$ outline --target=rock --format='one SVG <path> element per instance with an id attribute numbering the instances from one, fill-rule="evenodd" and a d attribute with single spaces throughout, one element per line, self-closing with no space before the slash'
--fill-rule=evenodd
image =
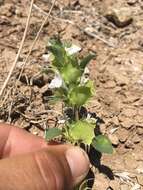
<path id="1" fill-rule="evenodd" d="M 124 128 L 129 129 L 133 126 L 133 121 L 128 118 L 124 119 L 124 120 L 121 124 Z"/>
<path id="2" fill-rule="evenodd" d="M 105 134 L 107 129 L 107 128 L 106 124 L 101 124 L 100 126 L 100 130 L 102 134 Z"/>
<path id="3" fill-rule="evenodd" d="M 19 17 L 23 17 L 24 16 L 23 11 L 19 8 L 18 7 L 15 11 L 15 14 Z"/>
<path id="4" fill-rule="evenodd" d="M 138 124 L 138 125 L 143 127 L 143 116 L 139 115 L 136 115 L 135 120 Z"/>
<path id="5" fill-rule="evenodd" d="M 138 0 L 129 0 L 126 2 L 130 5 L 135 5 L 133 4 L 137 3 Z"/>
<path id="6" fill-rule="evenodd" d="M 79 29 L 76 27 L 72 25 L 68 25 L 66 29 L 64 30 L 63 35 L 63 39 L 71 39 L 72 37 L 75 38 L 79 36 L 81 35 L 79 34 L 81 34 Z"/>
<path id="7" fill-rule="evenodd" d="M 129 131 L 123 128 L 120 128 L 117 133 L 119 135 L 117 135 L 119 139 L 120 142 L 124 143 L 127 139 L 129 135 Z"/>
<path id="8" fill-rule="evenodd" d="M 138 127 L 137 130 L 137 134 L 139 135 L 143 135 L 143 127 Z"/>
<path id="9" fill-rule="evenodd" d="M 118 9 L 114 8 L 110 7 L 112 8 L 109 8 L 106 14 L 105 15 L 105 16 L 109 21 L 113 23 L 118 27 L 125 27 L 132 23 L 133 19 L 132 17 L 132 13 L 128 7 L 123 7 Z"/>
<path id="10" fill-rule="evenodd" d="M 115 135 L 117 134 L 109 134 L 108 136 L 113 145 L 117 146 L 118 144 L 119 146 L 119 140 L 117 136 Z"/>
<path id="11" fill-rule="evenodd" d="M 122 87 L 120 86 L 116 86 L 114 89 L 115 93 L 119 93 L 122 89 Z"/>
<path id="12" fill-rule="evenodd" d="M 129 148 L 130 149 L 134 147 L 134 143 L 129 139 L 130 140 L 127 140 L 125 144 L 125 148 Z"/>
<path id="13" fill-rule="evenodd" d="M 132 142 L 136 144 L 140 142 L 141 140 L 141 139 L 138 135 L 137 133 L 132 139 Z"/>
<path id="14" fill-rule="evenodd" d="M 138 183 L 143 186 L 143 175 L 138 175 L 140 176 L 137 176 Z"/>
<path id="15" fill-rule="evenodd" d="M 118 117 L 114 116 L 112 119 L 113 124 L 116 126 L 120 125 L 119 124 L 119 122 Z"/>

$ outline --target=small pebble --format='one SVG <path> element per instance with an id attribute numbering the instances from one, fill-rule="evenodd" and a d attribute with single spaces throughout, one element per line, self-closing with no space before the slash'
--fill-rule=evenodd
<path id="1" fill-rule="evenodd" d="M 108 136 L 113 145 L 117 146 L 119 144 L 119 140 L 117 136 L 115 135 L 117 134 L 109 134 Z"/>
<path id="2" fill-rule="evenodd" d="M 132 5 L 136 4 L 138 0 L 129 0 L 126 2 L 130 5 Z"/>
<path id="3" fill-rule="evenodd" d="M 132 14 L 130 8 L 124 7 L 117 9 L 116 9 L 112 7 L 111 8 L 110 7 L 105 15 L 108 20 L 113 23 L 118 27 L 125 27 L 132 23 L 133 19 Z"/>

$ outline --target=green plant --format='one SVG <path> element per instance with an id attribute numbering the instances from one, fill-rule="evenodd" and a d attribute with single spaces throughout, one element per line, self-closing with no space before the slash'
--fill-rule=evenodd
<path id="1" fill-rule="evenodd" d="M 60 39 L 54 39 L 50 41 L 50 42 L 47 48 L 51 55 L 51 63 L 52 61 L 51 67 L 55 74 L 55 78 L 52 81 L 49 87 L 53 89 L 53 96 L 50 97 L 52 101 L 57 101 L 59 100 L 63 102 L 64 106 L 63 114 L 66 119 L 65 123 L 63 125 L 62 129 L 54 128 L 46 130 L 46 140 L 50 140 L 59 136 L 61 136 L 64 141 L 69 142 L 76 145 L 80 145 L 82 143 L 88 146 L 92 146 L 97 150 L 101 152 L 108 153 L 112 153 L 113 151 L 112 144 L 106 136 L 102 135 L 95 135 L 96 122 L 89 118 L 85 117 L 81 117 L 80 114 L 81 107 L 86 105 L 86 104 L 95 93 L 93 81 L 89 80 L 89 78 L 85 78 L 85 71 L 89 62 L 96 56 L 92 54 L 87 55 L 83 60 L 78 59 L 76 54 L 72 54 L 67 51 L 71 46 L 70 44 L 62 43 Z M 69 109 L 73 110 L 72 111 L 72 116 L 68 118 L 65 110 Z"/>

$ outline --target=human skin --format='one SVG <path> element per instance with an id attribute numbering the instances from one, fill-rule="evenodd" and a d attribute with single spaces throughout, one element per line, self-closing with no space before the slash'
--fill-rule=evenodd
<path id="1" fill-rule="evenodd" d="M 85 177 L 88 171 L 89 167 L 89 161 L 87 156 L 85 152 L 79 148 L 76 148 L 70 145 L 49 145 L 41 138 L 33 135 L 19 128 L 12 126 L 6 124 L 0 123 L 0 190 L 26 190 L 24 189 L 32 190 L 70 190 Z"/>

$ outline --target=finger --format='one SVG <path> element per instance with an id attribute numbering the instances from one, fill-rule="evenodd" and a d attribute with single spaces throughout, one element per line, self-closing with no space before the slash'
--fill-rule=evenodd
<path id="1" fill-rule="evenodd" d="M 73 188 L 73 186 L 83 179 L 87 173 L 89 168 L 89 162 L 87 157 L 85 153 L 81 149 L 66 145 L 61 145 L 57 146 L 50 146 L 34 153 L 30 153 L 25 155 L 20 155 L 9 158 L 2 159 L 0 162 L 0 181 L 3 183 L 0 183 L 0 189 L 11 190 L 26 190 L 24 189 L 33 190 L 39 189 L 42 190 L 69 190 Z"/>
<path id="2" fill-rule="evenodd" d="M 33 135 L 29 133 L 24 130 L 21 129 L 7 124 L 2 124 L 1 122 L 0 127 L 0 158 L 4 157 L 13 156 L 13 155 L 25 153 L 38 150 L 43 147 L 46 147 L 47 145 L 46 141 L 43 139 L 39 137 Z"/>

